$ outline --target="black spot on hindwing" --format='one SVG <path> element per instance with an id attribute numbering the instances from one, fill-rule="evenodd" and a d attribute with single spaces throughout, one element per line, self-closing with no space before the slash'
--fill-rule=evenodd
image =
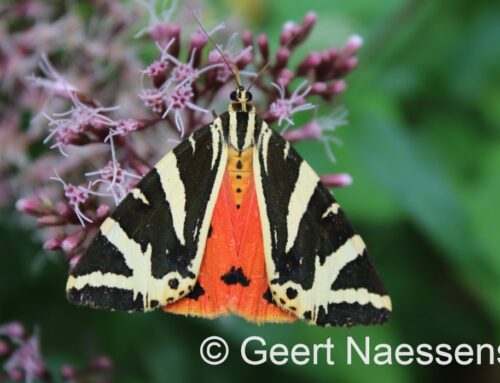
<path id="1" fill-rule="evenodd" d="M 263 299 L 267 301 L 267 302 L 271 304 L 276 305 L 276 304 L 273 298 L 270 288 L 268 288 L 263 295 Z"/>
<path id="2" fill-rule="evenodd" d="M 176 289 L 177 289 L 179 285 L 179 280 L 177 278 L 173 278 L 168 281 L 168 283 L 169 287 L 175 290 Z"/>
<path id="3" fill-rule="evenodd" d="M 227 284 L 228 285 L 240 284 L 241 285 L 245 287 L 249 285 L 250 284 L 250 280 L 245 276 L 241 267 L 240 267 L 236 269 L 233 265 L 230 270 L 225 274 L 221 276 L 221 280 Z"/>
<path id="4" fill-rule="evenodd" d="M 195 285 L 194 287 L 191 291 L 186 297 L 190 299 L 197 300 L 197 299 L 205 294 L 205 291 L 198 281 Z"/>
<path id="5" fill-rule="evenodd" d="M 286 294 L 289 299 L 295 299 L 297 297 L 298 293 L 299 292 L 295 289 L 291 287 L 288 287 L 286 291 Z"/>

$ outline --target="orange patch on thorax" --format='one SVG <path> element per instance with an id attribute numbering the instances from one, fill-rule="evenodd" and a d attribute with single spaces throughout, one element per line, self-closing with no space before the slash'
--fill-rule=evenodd
<path id="1" fill-rule="evenodd" d="M 238 151 L 230 146 L 228 156 L 228 161 L 226 171 L 229 175 L 231 183 L 231 189 L 233 193 L 234 202 L 236 203 L 236 207 L 239 208 L 247 191 L 250 179 L 253 173 L 253 169 L 252 165 L 253 159 L 253 148 L 251 147 L 243 151 Z"/>

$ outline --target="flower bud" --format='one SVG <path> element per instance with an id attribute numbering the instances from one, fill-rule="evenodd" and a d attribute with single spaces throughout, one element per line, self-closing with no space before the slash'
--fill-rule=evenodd
<path id="1" fill-rule="evenodd" d="M 57 209 L 58 215 L 59 215 L 66 218 L 66 219 L 70 219 L 74 217 L 74 213 L 70 206 L 65 202 L 58 202 L 57 205 Z"/>
<path id="2" fill-rule="evenodd" d="M 280 47 L 276 55 L 276 62 L 275 69 L 281 69 L 287 66 L 288 60 L 290 56 L 290 51 L 288 48 L 284 47 Z"/>
<path id="3" fill-rule="evenodd" d="M 323 175 L 320 177 L 321 181 L 325 187 L 329 188 L 336 187 L 343 187 L 351 185 L 353 181 L 352 176 L 346 173 L 337 173 L 335 174 Z"/>
<path id="4" fill-rule="evenodd" d="M 69 263 L 69 270 L 71 271 L 76 265 L 80 259 L 82 255 L 83 254 L 79 253 L 69 258 L 68 265 Z"/>
<path id="5" fill-rule="evenodd" d="M 358 63 L 358 59 L 355 57 L 350 57 L 344 61 L 344 70 L 347 72 L 351 71 L 357 67 Z"/>
<path id="6" fill-rule="evenodd" d="M 155 41 L 163 47 L 164 46 L 173 39 L 175 39 L 169 50 L 169 52 L 172 56 L 177 57 L 179 53 L 180 49 L 180 29 L 179 25 L 172 23 L 164 24 L 166 23 L 158 23 L 151 27 L 149 32 L 151 37 Z"/>
<path id="7" fill-rule="evenodd" d="M 70 380 L 75 379 L 78 375 L 78 374 L 75 368 L 69 365 L 63 365 L 62 367 L 61 365 L 60 372 L 61 378 L 64 380 Z"/>
<path id="8" fill-rule="evenodd" d="M 43 203 L 40 199 L 36 198 L 20 198 L 16 203 L 16 209 L 21 212 L 27 214 L 36 216 L 46 214 L 50 209 L 45 205 Z"/>
<path id="9" fill-rule="evenodd" d="M 101 204 L 96 211 L 96 214 L 97 218 L 101 220 L 109 216 L 111 210 L 109 206 L 104 204 Z"/>
<path id="10" fill-rule="evenodd" d="M 263 34 L 260 34 L 257 39 L 257 44 L 260 52 L 262 56 L 264 62 L 268 62 L 269 60 L 269 46 L 268 39 L 267 35 Z"/>
<path id="11" fill-rule="evenodd" d="M 59 238 L 51 238 L 47 240 L 46 240 L 43 245 L 44 250 L 51 251 L 58 250 L 61 248 L 61 244 L 62 240 Z"/>
<path id="12" fill-rule="evenodd" d="M 75 233 L 72 234 L 63 239 L 61 243 L 61 248 L 62 248 L 64 252 L 69 253 L 73 252 L 81 243 L 84 240 L 87 233 L 85 230 L 80 230 Z"/>
<path id="13" fill-rule="evenodd" d="M 328 88 L 327 84 L 326 84 L 323 82 L 317 82 L 313 84 L 312 83 L 310 94 L 322 94 L 326 92 Z"/>
<path id="14" fill-rule="evenodd" d="M 253 55 L 251 50 L 250 50 L 246 52 L 245 52 L 240 59 L 236 63 L 239 69 L 243 69 L 244 68 L 250 63 L 253 61 Z"/>
<path id="15" fill-rule="evenodd" d="M 242 33 L 242 40 L 243 44 L 245 47 L 249 46 L 253 46 L 253 37 L 251 31 L 247 30 Z"/>
<path id="16" fill-rule="evenodd" d="M 310 52 L 306 57 L 299 65 L 297 70 L 297 74 L 301 76 L 305 75 L 311 70 L 317 67 L 321 62 L 321 55 L 317 52 Z"/>
<path id="17" fill-rule="evenodd" d="M 3 358 L 10 354 L 12 350 L 11 349 L 10 345 L 5 341 L 0 339 L 0 358 Z"/>
<path id="18" fill-rule="evenodd" d="M 300 33 L 301 29 L 298 25 L 293 22 L 289 21 L 284 24 L 282 34 L 281 32 L 280 39 L 280 45 L 283 46 L 291 46 L 292 44 L 292 40 L 293 38 L 294 42 L 297 37 L 296 34 Z"/>
<path id="19" fill-rule="evenodd" d="M 345 91 L 347 87 L 347 83 L 343 80 L 338 80 L 329 84 L 328 87 L 326 94 L 330 96 L 341 93 Z"/>
<path id="20" fill-rule="evenodd" d="M 351 35 L 348 39 L 345 46 L 344 45 L 343 53 L 348 56 L 351 56 L 355 54 L 363 44 L 363 40 L 361 36 L 357 35 Z"/>
<path id="21" fill-rule="evenodd" d="M 322 130 L 320 126 L 316 120 L 313 120 L 300 128 L 287 131 L 283 136 L 287 140 L 293 143 L 301 140 L 308 139 L 320 139 L 322 135 Z"/>
<path id="22" fill-rule="evenodd" d="M 301 24 L 304 29 L 311 29 L 314 24 L 316 23 L 317 19 L 317 15 L 315 12 L 311 11 L 306 14 Z"/>
<path id="23" fill-rule="evenodd" d="M 16 382 L 22 381 L 24 378 L 24 373 L 20 369 L 14 368 L 8 371 L 9 378 L 13 381 Z"/>
<path id="24" fill-rule="evenodd" d="M 58 226 L 62 225 L 66 223 L 66 219 L 58 215 L 46 215 L 37 219 L 37 222 L 39 226 Z"/>
<path id="25" fill-rule="evenodd" d="M 91 370 L 95 370 L 100 371 L 109 370 L 112 366 L 112 362 L 110 358 L 106 356 L 99 356 L 90 363 L 88 367 Z"/>
<path id="26" fill-rule="evenodd" d="M 286 88 L 290 83 L 293 80 L 294 76 L 293 72 L 287 68 L 283 68 L 285 69 L 282 69 L 277 77 L 277 82 L 283 84 L 284 87 Z"/>
<path id="27" fill-rule="evenodd" d="M 15 322 L 10 322 L 0 326 L 0 335 L 3 335 L 9 338 L 18 339 L 19 339 L 23 338 L 26 334 L 24 327 L 20 322 L 14 321 Z"/>

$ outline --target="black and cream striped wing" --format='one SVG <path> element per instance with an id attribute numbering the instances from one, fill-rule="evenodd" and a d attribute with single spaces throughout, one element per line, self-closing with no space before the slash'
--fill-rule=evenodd
<path id="1" fill-rule="evenodd" d="M 286 140 L 263 123 L 258 139 L 253 163 L 263 234 L 267 274 L 275 303 L 311 323 L 323 326 L 329 325 L 348 326 L 359 324 L 375 324 L 384 322 L 388 319 L 391 309 L 391 301 L 368 256 L 364 242 L 354 229 L 331 193 L 322 185 L 318 176 Z"/>
<path id="2" fill-rule="evenodd" d="M 155 166 L 126 197 L 109 218 L 104 221 L 96 238 L 71 272 L 67 282 L 67 295 L 70 302 L 90 307 L 126 311 L 147 311 L 174 301 L 188 294 L 195 284 L 203 255 L 211 218 L 227 161 L 227 145 L 224 139 L 220 117 L 213 122 L 195 132 L 158 162 Z"/>

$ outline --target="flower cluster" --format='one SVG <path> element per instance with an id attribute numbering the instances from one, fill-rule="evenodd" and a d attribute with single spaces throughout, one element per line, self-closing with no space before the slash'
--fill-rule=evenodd
<path id="1" fill-rule="evenodd" d="M 55 376 L 49 370 L 41 354 L 40 345 L 38 334 L 29 334 L 21 323 L 17 322 L 10 322 L 0 326 L 0 381 L 8 380 L 15 382 L 25 381 L 29 383 L 37 381 L 46 382 L 53 382 Z M 106 382 L 110 381 L 112 365 L 111 361 L 108 357 L 100 356 L 92 360 L 87 366 L 82 369 L 78 369 L 68 364 L 61 366 L 58 374 L 59 380 L 68 383 L 77 381 L 86 381 L 91 375 L 95 382 Z"/>
<path id="2" fill-rule="evenodd" d="M 331 135 L 336 127 L 346 123 L 346 113 L 342 108 L 332 115 L 318 118 L 318 106 L 324 103 L 335 104 L 338 95 L 346 89 L 346 77 L 357 65 L 356 54 L 362 43 L 358 36 L 349 37 L 344 46 L 309 53 L 293 67 L 291 58 L 310 34 L 317 21 L 316 13 L 308 13 L 300 23 L 288 22 L 284 24 L 276 52 L 270 50 L 269 36 L 248 31 L 236 33 L 219 24 L 205 32 L 189 12 L 178 12 L 175 0 L 162 8 L 152 0 L 138 0 L 139 8 L 113 0 L 92 2 L 98 10 L 91 29 L 71 8 L 63 11 L 38 0 L 24 0 L 5 8 L 3 12 L 28 21 L 16 24 L 21 27 L 0 29 L 0 68 L 5 80 L 0 90 L 11 102 L 1 114 L 0 151 L 0 202 L 22 193 L 25 197 L 17 200 L 18 210 L 37 219 L 46 250 L 63 250 L 70 265 L 75 264 L 102 222 L 153 164 L 177 142 L 213 119 L 212 112 L 226 109 L 229 93 L 236 87 L 232 72 L 237 68 L 244 84 L 252 84 L 255 108 L 268 123 L 275 123 L 289 141 L 316 140 L 324 144 L 329 158 L 334 159 L 330 145 L 337 140 Z M 340 173 L 324 176 L 323 181 L 329 187 L 347 186 L 351 181 L 349 174 Z M 145 60 L 144 47 L 153 48 L 155 53 Z M 296 127 L 296 114 L 302 114 L 303 125 Z M 149 15 L 149 23 L 141 28 L 144 13 Z M 209 40 L 227 42 L 214 47 Z M 64 15 L 54 22 L 55 15 Z"/>

